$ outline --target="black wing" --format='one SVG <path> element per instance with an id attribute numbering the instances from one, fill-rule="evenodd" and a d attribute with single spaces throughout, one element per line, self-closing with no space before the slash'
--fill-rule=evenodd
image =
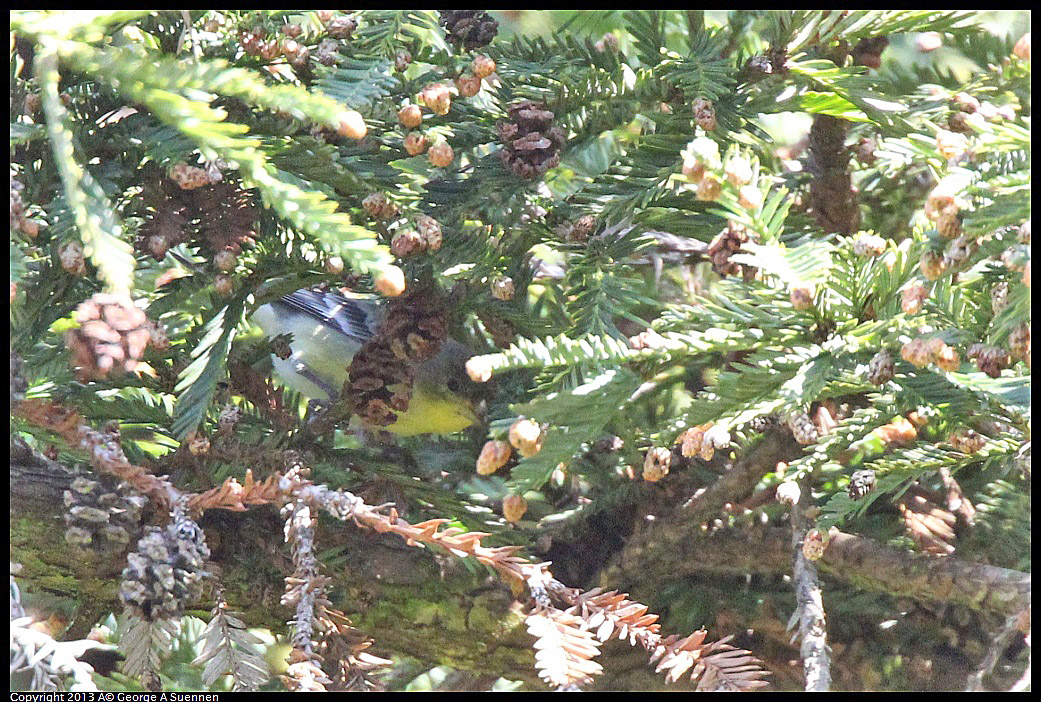
<path id="1" fill-rule="evenodd" d="M 296 311 L 303 313 L 324 324 L 334 328 L 350 338 L 362 344 L 366 343 L 373 335 L 378 322 L 376 311 L 376 302 L 363 299 L 352 299 L 335 292 L 303 289 L 285 296 L 278 302 Z"/>

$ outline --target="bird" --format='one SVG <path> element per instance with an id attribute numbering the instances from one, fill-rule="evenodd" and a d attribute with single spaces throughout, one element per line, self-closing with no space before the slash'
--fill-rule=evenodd
<path id="1" fill-rule="evenodd" d="M 275 376 L 285 385 L 316 401 L 336 402 L 347 379 L 352 358 L 374 336 L 386 311 L 381 298 L 316 289 L 302 289 L 259 307 L 251 318 L 269 338 L 292 333 L 291 354 L 286 358 L 272 357 Z M 463 344 L 448 338 L 434 357 L 417 365 L 411 398 L 407 411 L 398 413 L 396 421 L 380 428 L 401 436 L 428 434 L 454 434 L 472 425 L 476 420 L 472 383 L 465 372 L 465 362 L 472 354 Z"/>

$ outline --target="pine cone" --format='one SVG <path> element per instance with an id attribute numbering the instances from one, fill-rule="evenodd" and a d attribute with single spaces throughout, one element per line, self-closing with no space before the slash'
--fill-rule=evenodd
<path id="1" fill-rule="evenodd" d="M 447 30 L 447 40 L 458 48 L 461 46 L 468 50 L 473 50 L 487 45 L 497 36 L 498 22 L 490 16 L 487 12 L 478 10 L 440 10 L 441 25 Z"/>
<path id="2" fill-rule="evenodd" d="M 727 228 L 713 239 L 707 250 L 707 256 L 712 263 L 713 269 L 716 273 L 724 277 L 728 275 L 737 275 L 743 273 L 743 266 L 730 261 L 732 255 L 738 252 L 743 244 L 749 240 L 749 235 L 744 226 L 736 222 L 728 222 Z"/>
<path id="3" fill-rule="evenodd" d="M 136 551 L 128 555 L 128 563 L 121 575 L 120 598 L 131 614 L 147 621 L 178 618 L 183 615 L 186 606 L 201 595 L 202 578 L 208 575 L 203 568 L 210 554 L 203 532 L 194 521 L 183 517 L 162 528 L 151 526 L 143 538 L 139 540 Z"/>
<path id="4" fill-rule="evenodd" d="M 642 476 L 644 480 L 650 482 L 656 482 L 660 480 L 669 473 L 672 457 L 672 453 L 668 448 L 660 447 L 653 447 L 646 453 Z"/>
<path id="5" fill-rule="evenodd" d="M 749 421 L 747 426 L 752 432 L 763 433 L 780 425 L 780 417 L 776 414 L 761 415 Z"/>
<path id="6" fill-rule="evenodd" d="M 192 191 L 194 210 L 200 223 L 201 244 L 212 253 L 228 250 L 237 253 L 247 244 L 251 244 L 256 235 L 255 231 L 257 214 L 252 193 L 232 183 L 224 181 Z"/>
<path id="7" fill-rule="evenodd" d="M 386 426 L 397 421 L 397 413 L 407 411 L 411 398 L 417 364 L 436 356 L 447 337 L 447 323 L 444 316 L 445 304 L 440 292 L 431 286 L 411 286 L 405 294 L 393 300 L 374 335 L 352 359 L 346 393 L 351 399 L 353 413 L 358 414 L 367 423 L 378 426 Z"/>
<path id="8" fill-rule="evenodd" d="M 1022 323 L 1015 328 L 1011 333 L 1008 340 L 1008 344 L 1011 358 L 1019 360 L 1026 360 L 1029 366 L 1031 343 L 1030 323 Z"/>
<path id="9" fill-rule="evenodd" d="M 881 351 L 872 358 L 868 367 L 868 381 L 877 386 L 881 386 L 893 378 L 895 370 L 895 365 L 893 355 L 887 351 Z"/>
<path id="10" fill-rule="evenodd" d="M 351 403 L 352 413 L 359 415 L 365 423 L 376 426 L 387 426 L 397 421 L 397 413 L 407 411 L 411 398 L 412 389 L 415 379 L 415 371 L 412 365 L 394 355 L 381 339 L 373 338 L 352 359 L 346 391 Z"/>
<path id="11" fill-rule="evenodd" d="M 806 411 L 794 414 L 790 415 L 787 421 L 795 439 L 800 444 L 807 445 L 816 443 L 820 436 L 819 431 Z"/>
<path id="12" fill-rule="evenodd" d="M 874 489 L 876 482 L 876 477 L 873 470 L 861 470 L 853 473 L 847 490 L 850 498 L 854 500 L 858 500 Z"/>
<path id="13" fill-rule="evenodd" d="M 977 365 L 980 371 L 993 378 L 999 378 L 1002 370 L 1009 367 L 1011 360 L 1009 354 L 1002 348 L 990 346 L 986 346 L 979 350 L 976 359 Z"/>
<path id="14" fill-rule="evenodd" d="M 238 253 L 244 245 L 251 243 L 255 234 L 256 210 L 252 193 L 231 182 L 219 181 L 189 190 L 181 189 L 171 178 L 159 177 L 153 181 L 142 195 L 145 222 L 140 227 L 135 245 L 138 250 L 161 261 L 169 248 L 196 238 L 199 245 L 212 255 L 225 250 Z"/>
<path id="15" fill-rule="evenodd" d="M 66 344 L 72 354 L 72 364 L 81 382 L 134 370 L 151 338 L 151 325 L 144 312 L 135 306 L 128 296 L 98 293 L 78 307 L 75 314 L 79 327 L 66 332 Z"/>
<path id="16" fill-rule="evenodd" d="M 889 46 L 889 40 L 886 36 L 876 37 L 864 38 L 859 41 L 852 50 L 853 60 L 856 65 L 862 65 L 878 70 L 881 65 L 881 54 Z"/>
<path id="17" fill-rule="evenodd" d="M 498 124 L 497 130 L 504 147 L 500 152 L 500 158 L 504 165 L 521 178 L 528 179 L 540 176 L 550 169 L 558 165 L 560 160 L 559 150 L 563 147 L 566 139 L 564 131 L 559 127 L 553 126 L 554 113 L 546 109 L 544 104 L 528 101 L 523 101 L 510 106 L 509 111 L 512 122 Z"/>
<path id="18" fill-rule="evenodd" d="M 141 527 L 141 512 L 147 501 L 127 483 L 106 475 L 84 475 L 75 478 L 64 494 L 66 532 L 65 537 L 67 541 L 77 546 L 90 549 L 104 555 L 122 552 Z"/>
<path id="19" fill-rule="evenodd" d="M 419 363 L 434 358 L 447 338 L 447 322 L 444 315 L 445 301 L 439 290 L 432 287 L 412 286 L 407 293 L 391 302 L 378 330 L 377 334 L 397 358 L 414 363 Z"/>

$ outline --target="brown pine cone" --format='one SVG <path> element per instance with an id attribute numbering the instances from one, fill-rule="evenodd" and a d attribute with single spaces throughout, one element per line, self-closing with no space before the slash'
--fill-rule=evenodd
<path id="1" fill-rule="evenodd" d="M 895 371 L 895 362 L 892 354 L 887 351 L 881 351 L 872 358 L 868 366 L 868 381 L 875 385 L 881 386 L 893 378 Z"/>
<path id="2" fill-rule="evenodd" d="M 509 111 L 512 122 L 498 124 L 497 130 L 504 147 L 500 152 L 500 158 L 505 166 L 522 178 L 528 179 L 537 177 L 559 164 L 560 158 L 559 152 L 566 140 L 566 135 L 560 127 L 554 126 L 554 113 L 546 109 L 543 104 L 530 101 L 523 101 L 510 106 Z"/>
<path id="3" fill-rule="evenodd" d="M 193 217 L 199 221 L 200 244 L 208 251 L 214 253 L 226 250 L 236 253 L 254 240 L 257 214 L 252 193 L 231 182 L 223 181 L 187 192 L 185 200 Z"/>
<path id="4" fill-rule="evenodd" d="M 396 421 L 398 412 L 406 412 L 410 403 L 415 374 L 413 366 L 397 356 L 376 337 L 358 351 L 352 360 L 345 395 L 350 398 L 352 413 L 359 415 L 365 423 L 377 426 L 388 426 Z"/>
<path id="5" fill-rule="evenodd" d="M 739 251 L 742 245 L 749 240 L 749 235 L 744 226 L 736 222 L 729 222 L 727 229 L 715 237 L 708 247 L 707 256 L 712 263 L 713 269 L 716 273 L 724 277 L 728 275 L 737 275 L 742 273 L 743 267 L 739 264 L 730 261 L 731 256 Z"/>
<path id="6" fill-rule="evenodd" d="M 182 517 L 163 528 L 149 527 L 144 537 L 139 540 L 135 551 L 129 554 L 120 585 L 120 598 L 126 608 L 135 616 L 148 621 L 178 618 L 201 594 L 203 578 L 207 576 L 204 565 L 210 554 L 203 531 L 193 520 Z"/>
<path id="7" fill-rule="evenodd" d="M 377 336 L 382 338 L 395 357 L 414 363 L 425 361 L 436 356 L 447 337 L 447 322 L 444 315 L 445 304 L 442 296 L 435 288 L 415 286 L 389 304 L 387 312 L 377 331 Z"/>
<path id="8" fill-rule="evenodd" d="M 983 349 L 979 350 L 975 360 L 980 371 L 993 378 L 1000 377 L 1002 370 L 1009 367 L 1011 360 L 1008 352 L 999 347 L 985 346 Z"/>
<path id="9" fill-rule="evenodd" d="M 447 323 L 443 313 L 446 307 L 442 296 L 434 286 L 415 285 L 408 288 L 407 292 L 389 303 L 387 310 L 372 339 L 363 346 L 351 361 L 348 380 L 344 395 L 350 399 L 352 413 L 359 415 L 365 423 L 377 426 L 386 426 L 395 422 L 399 413 L 407 411 L 411 400 L 417 364 L 436 356 L 447 337 Z"/>
<path id="10" fill-rule="evenodd" d="M 480 48 L 489 44 L 497 36 L 498 22 L 490 16 L 487 12 L 479 10 L 440 10 L 440 23 L 447 31 L 447 40 L 458 47 L 462 47 L 468 50 Z"/>
<path id="11" fill-rule="evenodd" d="M 80 326 L 66 333 L 66 343 L 72 355 L 72 364 L 81 382 L 134 370 L 150 340 L 152 326 L 142 310 L 136 307 L 128 296 L 103 293 L 98 293 L 78 307 L 74 316 Z"/>

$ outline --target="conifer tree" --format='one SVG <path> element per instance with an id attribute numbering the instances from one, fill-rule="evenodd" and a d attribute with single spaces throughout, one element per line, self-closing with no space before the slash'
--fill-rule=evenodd
<path id="1" fill-rule="evenodd" d="M 1030 34 L 994 35 L 976 11 L 592 11 L 567 13 L 544 35 L 505 30 L 510 14 L 475 11 L 16 11 L 11 13 L 11 472 L 13 689 L 130 690 L 632 689 L 757 690 L 1027 689 L 1030 668 Z M 301 289 L 362 297 L 381 313 L 353 357 L 329 350 L 347 382 L 322 403 L 279 382 L 273 365 L 301 347 L 293 335 L 266 336 L 252 316 L 261 307 Z M 422 369 L 453 343 L 467 349 L 464 374 L 447 385 L 477 418 L 464 430 L 404 437 L 387 432 L 416 399 Z M 779 143 L 778 126 L 806 125 L 792 143 Z"/>

